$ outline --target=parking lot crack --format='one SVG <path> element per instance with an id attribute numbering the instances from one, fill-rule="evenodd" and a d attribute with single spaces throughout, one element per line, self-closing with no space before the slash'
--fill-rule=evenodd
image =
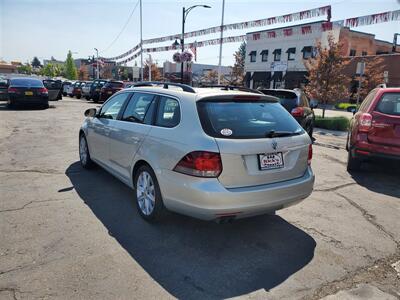
<path id="1" fill-rule="evenodd" d="M 365 220 L 366 220 L 380 231 L 384 233 L 387 236 L 396 244 L 398 249 L 400 249 L 400 242 L 396 240 L 396 239 L 393 234 L 389 232 L 380 224 L 376 221 L 376 217 L 368 212 L 368 211 L 352 200 L 346 196 L 338 192 L 335 192 L 335 194 L 347 201 L 347 202 L 355 208 L 360 211 Z"/>
<path id="2" fill-rule="evenodd" d="M 347 183 L 336 186 L 330 188 L 320 189 L 315 189 L 312 191 L 319 192 L 327 192 L 336 191 L 336 190 L 344 188 L 349 186 L 356 185 L 358 184 L 354 182 L 349 182 L 351 183 Z"/>
<path id="3" fill-rule="evenodd" d="M 28 207 L 32 204 L 37 203 L 54 202 L 63 201 L 67 199 L 48 199 L 48 200 L 30 201 L 22 206 L 21 207 L 8 209 L 0 210 L 0 213 L 7 212 L 19 211 L 24 209 Z"/>
<path id="4" fill-rule="evenodd" d="M 49 174 L 61 174 L 63 173 L 56 170 L 50 169 L 45 170 L 37 169 L 22 169 L 18 170 L 8 169 L 1 169 L 0 172 L 3 173 L 32 173 Z"/>

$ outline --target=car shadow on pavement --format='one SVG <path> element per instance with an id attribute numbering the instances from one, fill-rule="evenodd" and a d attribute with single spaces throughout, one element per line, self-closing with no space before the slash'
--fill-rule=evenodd
<path id="1" fill-rule="evenodd" d="M 100 168 L 90 171 L 84 170 L 77 161 L 69 166 L 66 173 L 78 195 L 104 225 L 108 231 L 144 270 L 167 291 L 175 297 L 182 299 L 207 298 L 225 298 L 243 295 L 261 289 L 269 290 L 281 283 L 308 264 L 313 259 L 316 243 L 310 235 L 277 216 L 262 216 L 237 221 L 231 224 L 218 224 L 214 222 L 205 222 L 171 213 L 159 223 L 151 224 L 141 219 L 132 200 L 132 190 Z"/>
<path id="2" fill-rule="evenodd" d="M 378 193 L 384 194 L 390 196 L 400 198 L 400 161 L 376 160 L 377 161 L 365 162 L 363 163 L 360 171 L 350 173 L 353 179 L 360 185 L 366 188 L 371 191 Z"/>

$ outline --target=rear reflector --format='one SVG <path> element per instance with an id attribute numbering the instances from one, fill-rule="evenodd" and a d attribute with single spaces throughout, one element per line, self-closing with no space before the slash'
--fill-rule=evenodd
<path id="1" fill-rule="evenodd" d="M 313 153 L 312 144 L 309 145 L 308 154 L 308 165 L 312 165 L 311 164 Z"/>
<path id="2" fill-rule="evenodd" d="M 360 115 L 359 120 L 359 124 L 358 131 L 361 132 L 368 132 L 370 129 L 372 125 L 372 115 L 368 113 L 364 113 Z"/>
<path id="3" fill-rule="evenodd" d="M 356 153 L 364 155 L 369 155 L 370 153 L 371 152 L 360 150 L 356 150 Z"/>
<path id="4" fill-rule="evenodd" d="M 218 177 L 222 171 L 222 164 L 219 152 L 218 153 L 202 151 L 196 151 L 190 153 L 183 157 L 175 167 L 174 171 L 185 174 L 198 177 Z"/>

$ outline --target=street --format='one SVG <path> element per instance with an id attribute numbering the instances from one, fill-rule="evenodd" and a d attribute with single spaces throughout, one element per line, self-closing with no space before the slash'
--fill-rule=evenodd
<path id="1" fill-rule="evenodd" d="M 133 201 L 133 191 L 99 167 L 89 171 L 80 166 L 78 152 L 78 130 L 84 118 L 85 109 L 98 106 L 91 102 L 64 97 L 61 101 L 51 102 L 48 110 L 9 110 L 4 101 L 0 104 L 0 299 L 58 298 L 63 299 L 170 299 L 217 299 L 235 297 L 251 299 L 316 299 L 357 289 L 362 294 L 380 299 L 395 299 L 400 297 L 400 276 L 391 265 L 400 260 L 400 165 L 367 164 L 362 172 L 351 175 L 346 171 L 346 135 L 316 129 L 312 166 L 317 179 L 312 195 L 300 204 L 277 212 L 277 216 L 262 216 L 219 225 L 214 222 L 205 222 L 171 213 L 162 223 L 150 224 L 140 218 Z"/>

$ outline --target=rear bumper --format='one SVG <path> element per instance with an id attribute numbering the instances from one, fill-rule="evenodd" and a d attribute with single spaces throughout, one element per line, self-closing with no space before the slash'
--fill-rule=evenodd
<path id="1" fill-rule="evenodd" d="M 9 99 L 10 103 L 16 104 L 35 105 L 41 105 L 48 104 L 48 97 L 36 97 L 26 98 L 20 97 L 22 98 L 10 96 Z"/>
<path id="2" fill-rule="evenodd" d="M 198 178 L 185 175 L 173 171 L 165 170 L 157 171 L 157 176 L 164 201 L 165 206 L 170 210 L 204 220 L 213 220 L 225 216 L 233 216 L 236 218 L 243 218 L 275 211 L 296 204 L 309 196 L 312 193 L 315 177 L 310 167 L 302 177 L 282 182 L 257 186 L 227 189 L 216 179 Z"/>
<path id="3" fill-rule="evenodd" d="M 389 146 L 385 145 L 375 144 L 370 143 L 367 141 L 363 141 L 361 142 L 357 142 L 352 149 L 352 153 L 355 157 L 364 158 L 380 158 L 400 160 L 400 147 Z"/>

